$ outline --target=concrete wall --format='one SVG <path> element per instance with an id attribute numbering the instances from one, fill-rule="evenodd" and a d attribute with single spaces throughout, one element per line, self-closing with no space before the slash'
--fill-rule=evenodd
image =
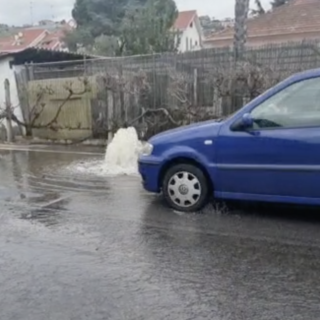
<path id="1" fill-rule="evenodd" d="M 84 84 L 77 78 L 65 78 L 63 79 L 56 79 L 34 80 L 28 82 L 29 100 L 29 105 L 34 106 L 40 110 L 40 114 L 35 124 L 38 125 L 44 125 L 49 123 L 56 118 L 57 112 L 61 108 L 59 115 L 56 120 L 57 127 L 54 131 L 51 127 L 46 127 L 39 129 L 33 129 L 32 133 L 34 137 L 45 139 L 57 140 L 66 139 L 76 140 L 86 138 L 92 135 L 91 99 L 95 97 L 96 93 L 96 89 L 93 85 L 91 91 L 87 93 L 77 95 L 77 93 L 67 100 L 68 92 L 64 87 L 66 85 L 72 83 L 72 89 L 76 92 L 84 92 Z M 53 93 L 52 95 L 45 94 L 42 101 L 40 102 L 44 104 L 44 108 L 36 104 L 38 92 L 40 87 L 50 87 Z M 89 77 L 90 83 L 94 83 L 94 80 Z"/>

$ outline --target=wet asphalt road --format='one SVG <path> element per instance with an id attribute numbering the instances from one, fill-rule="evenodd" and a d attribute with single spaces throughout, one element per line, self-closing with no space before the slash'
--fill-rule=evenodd
<path id="1" fill-rule="evenodd" d="M 0 320 L 69 320 L 73 319 L 108 320 L 128 319 L 155 320 L 161 319 L 184 320 L 206 319 L 211 320 L 285 320 L 315 320 L 320 318 L 320 218 L 315 211 L 272 207 L 246 210 L 237 207 L 227 209 L 220 204 L 217 211 L 210 207 L 201 215 L 181 215 L 166 208 L 158 197 L 148 195 L 141 189 L 139 179 L 134 177 L 107 178 L 84 172 L 75 172 L 65 169 L 72 163 L 85 163 L 102 159 L 102 154 L 78 154 L 61 148 L 52 152 L 0 150 L 0 220 Z"/>

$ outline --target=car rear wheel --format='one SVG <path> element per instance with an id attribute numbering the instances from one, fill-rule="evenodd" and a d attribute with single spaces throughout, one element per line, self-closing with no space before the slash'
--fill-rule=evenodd
<path id="1" fill-rule="evenodd" d="M 178 164 L 169 168 L 165 174 L 162 185 L 162 191 L 165 199 L 169 206 L 179 211 L 186 212 L 193 212 L 201 210 L 208 202 L 209 192 L 210 188 L 205 175 L 201 169 L 194 165 L 188 164 Z"/>

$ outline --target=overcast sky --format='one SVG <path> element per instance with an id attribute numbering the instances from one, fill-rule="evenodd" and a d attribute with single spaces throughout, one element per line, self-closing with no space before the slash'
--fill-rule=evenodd
<path id="1" fill-rule="evenodd" d="M 1 0 L 0 23 L 5 23 L 11 25 L 20 25 L 38 21 L 44 19 L 59 19 L 70 18 L 72 6 L 75 0 L 11 0 L 7 1 Z M 209 15 L 218 18 L 234 17 L 234 0 L 176 0 L 179 11 L 196 9 L 200 15 Z M 263 5 L 267 8 L 270 0 L 262 0 Z M 250 0 L 253 6 L 254 1 Z"/>

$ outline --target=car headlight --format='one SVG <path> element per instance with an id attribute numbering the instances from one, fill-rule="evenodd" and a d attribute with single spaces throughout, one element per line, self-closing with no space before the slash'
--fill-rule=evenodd
<path id="1" fill-rule="evenodd" d="M 148 156 L 151 155 L 151 154 L 153 150 L 153 145 L 147 142 L 148 143 L 144 143 L 141 149 L 141 150 L 140 154 L 144 156 Z"/>

